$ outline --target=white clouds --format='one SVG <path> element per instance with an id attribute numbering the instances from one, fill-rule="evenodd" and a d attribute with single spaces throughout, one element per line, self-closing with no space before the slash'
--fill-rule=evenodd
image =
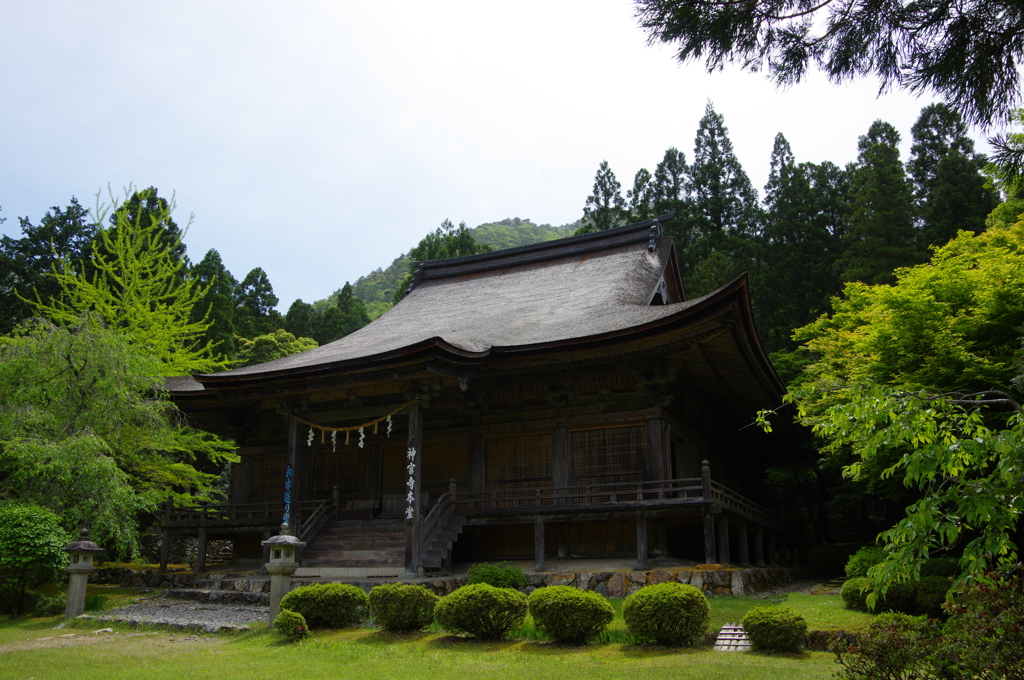
<path id="1" fill-rule="evenodd" d="M 782 94 L 759 76 L 730 71 L 708 75 L 698 66 L 679 67 L 668 49 L 647 47 L 628 0 L 494 3 L 468 2 L 324 2 L 26 3 L 6 11 L 0 50 L 0 131 L 4 162 L 0 174 L 2 215 L 38 217 L 76 193 L 85 204 L 97 187 L 130 182 L 176 192 L 181 211 L 197 214 L 187 241 L 193 259 L 215 246 L 239 279 L 254 266 L 265 267 L 285 307 L 297 296 L 312 301 L 405 251 L 445 217 L 471 224 L 515 215 L 558 224 L 578 218 L 599 161 L 607 159 L 625 187 L 642 165 L 652 169 L 670 144 L 691 155 L 696 126 L 708 97 L 725 117 L 738 155 L 757 186 L 763 185 L 775 132 L 784 131 L 799 160 L 847 162 L 856 155 L 856 139 L 877 117 L 891 121 L 906 136 L 923 103 L 902 95 L 876 100 L 870 81 L 838 89 L 815 78 Z M 17 232 L 13 218 L 3 230 Z"/>

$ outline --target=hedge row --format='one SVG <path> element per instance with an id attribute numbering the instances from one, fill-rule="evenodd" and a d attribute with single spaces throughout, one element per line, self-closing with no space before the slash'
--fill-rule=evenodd
<path id="1" fill-rule="evenodd" d="M 449 631 L 491 640 L 502 639 L 522 624 L 528 611 L 533 616 L 536 626 L 556 642 L 581 645 L 599 635 L 614 618 L 614 611 L 606 599 L 599 594 L 565 586 L 554 586 L 536 590 L 528 597 L 515 589 L 495 587 L 486 583 L 466 585 L 441 599 L 420 586 L 400 584 L 386 584 L 374 587 L 368 595 L 355 586 L 343 584 L 318 584 L 299 588 L 287 594 L 281 601 L 282 618 L 274 623 L 283 634 L 298 638 L 304 637 L 309 628 L 336 628 L 357 625 L 372 617 L 382 628 L 392 631 L 419 630 L 434 622 Z M 667 583 L 646 587 L 626 598 L 623 604 L 623 614 L 628 628 L 641 638 L 667 645 L 691 644 L 701 639 L 707 628 L 710 609 L 702 593 L 693 586 L 675 583 Z"/>

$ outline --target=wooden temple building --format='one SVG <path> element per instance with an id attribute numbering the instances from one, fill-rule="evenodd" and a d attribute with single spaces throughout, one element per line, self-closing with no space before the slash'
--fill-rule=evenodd
<path id="1" fill-rule="evenodd" d="M 710 563 L 783 563 L 794 560 L 803 536 L 757 502 L 767 461 L 784 460 L 792 440 L 784 433 L 767 434 L 750 425 L 758 409 L 779 407 L 784 389 L 755 333 L 745 276 L 699 299 L 686 299 L 672 239 L 662 233 L 663 217 L 603 232 L 468 257 L 420 263 L 407 296 L 391 310 L 357 332 L 324 346 L 263 364 L 212 374 L 170 379 L 167 385 L 178 407 L 199 427 L 236 441 L 241 460 L 231 468 L 230 503 L 211 507 L 167 507 L 161 519 L 166 547 L 171 534 L 199 535 L 201 569 L 207 539 L 232 538 L 237 559 L 260 559 L 260 543 L 286 521 L 306 543 L 298 576 L 395 575 L 445 569 L 451 562 L 533 558 L 541 571 L 546 557 L 635 555 L 642 570 L 651 555 L 667 555 Z"/>

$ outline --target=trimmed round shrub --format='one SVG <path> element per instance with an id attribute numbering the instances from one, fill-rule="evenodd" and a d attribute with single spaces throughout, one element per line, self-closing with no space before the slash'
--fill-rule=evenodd
<path id="1" fill-rule="evenodd" d="M 298 588 L 286 594 L 281 600 L 280 607 L 302 615 L 310 628 L 343 628 L 357 625 L 368 619 L 368 597 L 364 591 L 352 585 L 335 583 L 315 584 Z"/>
<path id="2" fill-rule="evenodd" d="M 677 646 L 699 640 L 706 630 L 710 616 L 710 608 L 704 595 L 694 586 L 670 582 L 645 587 L 626 597 L 623 604 L 623 615 L 626 625 L 633 633 L 667 646 Z"/>
<path id="3" fill-rule="evenodd" d="M 614 610 L 605 598 L 597 593 L 568 586 L 552 586 L 535 590 L 528 598 L 529 611 L 538 627 L 556 642 L 568 644 L 582 644 L 601 633 L 614 618 Z"/>
<path id="4" fill-rule="evenodd" d="M 472 565 L 467 572 L 467 585 L 485 583 L 497 588 L 524 588 L 527 583 L 526 576 L 518 566 L 506 561 L 497 564 L 481 563 Z"/>
<path id="5" fill-rule="evenodd" d="M 916 607 L 917 583 L 891 583 L 883 596 L 879 598 L 873 611 L 878 612 L 898 612 L 908 614 L 913 614 Z"/>
<path id="6" fill-rule="evenodd" d="M 759 607 L 750 610 L 744 615 L 741 624 L 750 638 L 752 644 L 756 649 L 773 652 L 798 652 L 803 648 L 807 631 L 807 624 L 804 618 L 788 607 Z"/>
<path id="7" fill-rule="evenodd" d="M 885 553 L 883 548 L 878 546 L 872 546 L 861 548 L 849 558 L 845 567 L 846 575 L 848 579 L 858 578 L 867 576 L 868 569 L 873 566 L 883 561 L 885 557 Z"/>
<path id="8" fill-rule="evenodd" d="M 526 595 L 509 588 L 497 588 L 485 583 L 478 583 L 460 588 L 439 600 L 435 609 L 435 621 L 446 630 L 453 632 L 462 632 L 486 640 L 498 640 L 504 638 L 512 629 L 521 625 L 527 612 L 528 603 Z"/>
<path id="9" fill-rule="evenodd" d="M 302 614 L 285 609 L 282 609 L 274 621 L 274 627 L 277 632 L 293 640 L 300 640 L 309 636 L 310 632 L 306 621 Z"/>
<path id="10" fill-rule="evenodd" d="M 408 631 L 421 629 L 429 625 L 433 620 L 435 608 L 439 598 L 424 587 L 415 585 L 394 583 L 375 586 L 369 592 L 369 606 L 371 615 L 382 628 L 389 631 Z"/>
<path id="11" fill-rule="evenodd" d="M 950 584 L 949 579 L 939 576 L 927 576 L 922 578 L 917 585 L 915 604 L 915 613 L 926 616 L 931 619 L 938 619 L 943 620 L 947 617 L 947 613 L 943 607 Z"/>
<path id="12" fill-rule="evenodd" d="M 864 577 L 857 577 L 849 579 L 843 583 L 840 593 L 846 607 L 858 611 L 867 611 L 866 597 L 870 592 L 870 580 Z"/>

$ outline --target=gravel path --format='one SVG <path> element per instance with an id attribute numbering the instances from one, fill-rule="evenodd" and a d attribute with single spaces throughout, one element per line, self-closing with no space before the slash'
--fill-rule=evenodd
<path id="1" fill-rule="evenodd" d="M 115 621 L 132 624 L 160 624 L 175 628 L 198 628 L 212 633 L 222 630 L 250 630 L 251 623 L 266 622 L 269 616 L 269 608 L 264 606 L 214 604 L 164 598 L 157 598 L 110 610 L 97 617 L 90 617 L 99 622 L 106 621 Z"/>

